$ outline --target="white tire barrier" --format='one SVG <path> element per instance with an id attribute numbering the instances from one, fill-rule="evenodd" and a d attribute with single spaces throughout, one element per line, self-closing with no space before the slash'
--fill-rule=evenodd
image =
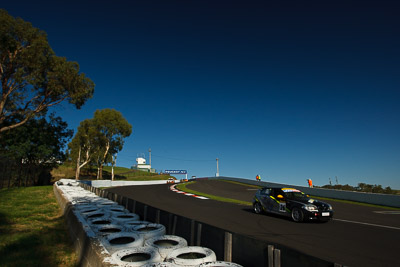
<path id="1" fill-rule="evenodd" d="M 214 261 L 216 262 L 211 262 L 200 264 L 199 267 L 242 267 L 244 266 L 235 263 L 222 261 Z"/>
<path id="2" fill-rule="evenodd" d="M 110 234 L 122 232 L 124 231 L 124 227 L 120 225 L 113 224 L 109 224 L 107 225 L 103 225 L 96 227 L 92 227 L 93 231 L 98 235 L 101 236 L 105 236 Z"/>
<path id="3" fill-rule="evenodd" d="M 72 201 L 72 202 L 75 206 L 90 205 L 91 201 L 89 199 L 85 198 L 79 198 Z"/>
<path id="4" fill-rule="evenodd" d="M 92 193 L 75 186 L 63 186 L 62 190 L 75 209 L 74 211 L 77 216 L 81 216 L 86 219 L 87 223 L 81 219 L 81 224 L 87 224 L 87 228 L 94 232 L 108 252 L 112 253 L 112 258 L 119 263 L 120 266 L 135 266 L 158 267 L 183 266 L 222 267 L 243 267 L 235 263 L 218 261 L 217 262 L 215 253 L 210 249 L 202 247 L 187 247 L 187 241 L 183 238 L 177 236 L 165 235 L 166 231 L 165 226 L 161 224 L 152 223 L 145 221 L 139 221 L 139 215 L 130 212 L 124 207 L 113 201 L 99 197 Z M 130 230 L 134 232 L 125 232 Z"/>
<path id="5" fill-rule="evenodd" d="M 144 224 L 136 226 L 133 227 L 132 230 L 142 236 L 145 240 L 158 236 L 165 235 L 166 231 L 166 230 L 165 226 L 161 224 L 151 223 L 149 224 Z"/>
<path id="6" fill-rule="evenodd" d="M 87 221 L 88 223 L 92 228 L 95 227 L 97 228 L 102 226 L 107 225 L 113 224 L 113 220 L 109 217 L 95 217 L 97 218 L 90 219 Z"/>
<path id="7" fill-rule="evenodd" d="M 120 233 L 116 233 L 110 234 L 102 238 L 102 241 L 104 245 L 105 245 L 109 252 L 113 253 L 119 250 L 128 249 L 138 247 L 142 247 L 144 243 L 144 238 L 139 235 L 135 233 L 129 232 L 118 232 Z"/>
<path id="8" fill-rule="evenodd" d="M 97 211 L 89 212 L 81 215 L 87 220 L 95 219 L 96 218 L 108 216 L 109 215 L 105 212 L 101 210 Z"/>
<path id="9" fill-rule="evenodd" d="M 119 206 L 112 205 L 108 205 L 110 206 L 104 206 L 102 209 L 109 212 L 114 213 L 129 213 L 129 211 L 123 207 L 118 205 Z"/>
<path id="10" fill-rule="evenodd" d="M 166 262 L 161 262 L 159 263 L 152 263 L 141 266 L 144 267 L 176 267 L 179 265 L 172 264 L 174 263 Z"/>
<path id="11" fill-rule="evenodd" d="M 96 206 L 92 205 L 86 205 L 82 208 L 78 208 L 79 212 L 83 215 L 88 213 L 97 211 L 101 211 L 101 209 Z"/>
<path id="12" fill-rule="evenodd" d="M 190 247 L 185 247 L 174 250 L 169 254 L 165 260 L 166 262 L 170 262 L 175 264 L 179 266 L 197 266 L 203 263 L 212 262 L 216 261 L 216 254 L 211 249 L 203 247 L 193 246 L 188 246 Z"/>
<path id="13" fill-rule="evenodd" d="M 98 205 L 103 206 L 118 205 L 118 203 L 111 200 L 99 197 L 97 197 L 95 201 L 94 199 L 94 203 Z"/>
<path id="14" fill-rule="evenodd" d="M 173 250 L 184 247 L 187 247 L 187 241 L 183 238 L 178 236 L 170 235 L 161 235 L 163 236 L 158 236 L 147 239 L 144 244 L 145 246 L 154 247 L 159 253 L 164 260 Z"/>
<path id="15" fill-rule="evenodd" d="M 134 266 L 134 267 L 152 263 L 157 263 L 162 261 L 161 257 L 155 249 L 150 247 L 139 247 L 137 248 L 136 248 L 120 250 L 112 254 L 112 258 L 119 264 L 123 266 Z"/>
<path id="16" fill-rule="evenodd" d="M 116 213 L 118 214 L 113 214 L 112 217 L 115 221 L 123 223 L 123 222 L 132 221 L 138 221 L 140 219 L 139 215 L 132 213 Z"/>
<path id="17" fill-rule="evenodd" d="M 151 224 L 152 223 L 147 221 L 133 220 L 128 220 L 130 221 L 126 221 L 123 223 L 126 227 L 131 229 L 132 230 L 135 226 Z"/>
<path id="18" fill-rule="evenodd" d="M 96 203 L 96 205 L 100 208 L 115 206 L 118 206 L 118 203 L 110 201 L 102 201 L 104 202 Z"/>

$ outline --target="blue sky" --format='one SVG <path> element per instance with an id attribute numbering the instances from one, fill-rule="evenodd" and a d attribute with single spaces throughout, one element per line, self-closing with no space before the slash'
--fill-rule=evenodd
<path id="1" fill-rule="evenodd" d="M 338 178 L 339 183 L 355 185 L 362 182 L 400 189 L 400 65 L 400 4 L 396 1 L 226 1 L 219 0 L 206 1 L 80 1 L 8 1 L 0 5 L 12 15 L 20 17 L 47 32 L 50 44 L 57 55 L 79 63 L 81 70 L 96 83 L 94 97 L 79 111 L 66 104 L 54 109 L 75 131 L 81 121 L 92 117 L 96 109 L 113 108 L 120 111 L 133 127 L 133 132 L 118 155 L 117 165 L 128 167 L 134 164 L 137 154 L 152 150 L 152 166 L 158 170 L 187 169 L 190 176 L 214 176 L 216 171 L 216 158 L 219 158 L 220 175 L 253 179 L 258 173 L 264 181 L 306 185 L 306 179 L 311 178 L 316 185 L 324 185 Z"/>

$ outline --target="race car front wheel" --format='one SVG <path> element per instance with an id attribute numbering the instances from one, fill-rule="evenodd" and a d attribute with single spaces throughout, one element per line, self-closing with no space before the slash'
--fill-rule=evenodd
<path id="1" fill-rule="evenodd" d="M 259 202 L 255 202 L 253 205 L 254 212 L 257 214 L 263 213 L 262 212 L 262 207 L 260 203 Z"/>
<path id="2" fill-rule="evenodd" d="M 293 208 L 292 213 L 291 211 L 291 216 L 293 220 L 293 221 L 298 222 L 302 222 L 304 218 L 304 215 L 302 210 L 298 208 Z"/>

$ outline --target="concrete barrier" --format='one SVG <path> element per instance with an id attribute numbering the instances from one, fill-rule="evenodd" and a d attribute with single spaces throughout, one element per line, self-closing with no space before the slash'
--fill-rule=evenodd
<path id="1" fill-rule="evenodd" d="M 330 198 L 334 199 L 347 200 L 364 203 L 400 208 L 400 195 L 379 194 L 373 193 L 356 192 L 352 191 L 336 190 L 320 188 L 311 188 L 303 186 L 299 186 L 287 184 L 274 183 L 268 182 L 258 181 L 240 178 L 228 177 L 205 177 L 196 179 L 220 179 L 227 180 L 244 183 L 252 185 L 256 185 L 264 187 L 293 187 L 298 189 L 302 191 L 307 194 L 314 196 Z"/>
<path id="2" fill-rule="evenodd" d="M 147 185 L 166 184 L 168 180 L 164 180 L 144 181 L 120 181 L 102 180 L 79 180 L 79 182 L 89 185 L 96 188 L 107 187 L 123 186 L 138 185 Z"/>

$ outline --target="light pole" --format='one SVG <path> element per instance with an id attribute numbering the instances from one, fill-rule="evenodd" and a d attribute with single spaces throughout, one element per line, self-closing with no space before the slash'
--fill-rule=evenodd
<path id="1" fill-rule="evenodd" d="M 149 163 L 151 169 L 151 148 L 149 148 Z"/>
<path id="2" fill-rule="evenodd" d="M 216 157 L 217 169 L 216 177 L 219 177 L 219 161 L 218 163 L 219 159 L 217 158 Z"/>

